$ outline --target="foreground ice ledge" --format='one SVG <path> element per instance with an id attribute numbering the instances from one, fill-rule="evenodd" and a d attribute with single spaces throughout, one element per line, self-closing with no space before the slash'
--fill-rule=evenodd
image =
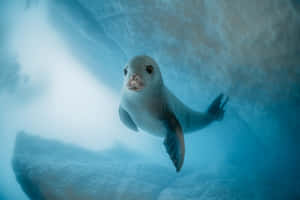
<path id="1" fill-rule="evenodd" d="M 225 176 L 205 174 L 198 169 L 188 170 L 185 172 L 178 174 L 173 170 L 147 162 L 140 156 L 130 151 L 125 148 L 117 147 L 111 150 L 100 152 L 93 152 L 71 145 L 64 144 L 57 141 L 44 139 L 24 133 L 18 133 L 16 140 L 12 164 L 17 180 L 28 197 L 33 200 L 141 200 L 151 200 L 214 199 L 269 199 L 266 194 L 266 188 L 259 189 L 258 184 L 244 178 L 232 175 Z"/>

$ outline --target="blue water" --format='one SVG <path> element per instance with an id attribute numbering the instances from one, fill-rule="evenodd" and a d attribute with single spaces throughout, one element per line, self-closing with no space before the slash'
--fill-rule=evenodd
<path id="1" fill-rule="evenodd" d="M 70 1 L 50 0 L 7 1 L 2 0 L 0 9 L 0 199 L 20 199 L 49 198 L 66 199 L 67 192 L 56 190 L 55 184 L 71 189 L 78 198 L 84 199 L 102 190 L 104 199 L 144 199 L 204 199 L 214 197 L 221 199 L 294 199 L 300 198 L 299 183 L 299 168 L 300 58 L 300 28 L 299 4 L 294 0 L 282 5 L 278 2 L 260 1 L 260 5 L 246 1 L 237 2 L 209 1 L 189 2 L 173 1 L 88 1 L 74 0 Z M 205 111 L 213 99 L 221 92 L 230 97 L 224 119 L 185 137 L 186 151 L 185 162 L 181 172 L 177 174 L 162 144 L 163 140 L 142 132 L 136 133 L 129 130 L 119 121 L 118 109 L 123 81 L 123 68 L 129 59 L 138 54 L 146 54 L 154 58 L 160 66 L 165 85 L 180 99 L 194 110 Z M 15 143 L 16 135 L 21 131 L 26 133 L 23 139 Z M 128 191 L 141 189 L 142 197 Z M 91 184 L 99 184 L 89 188 L 80 178 Z M 57 183 L 49 178 L 49 174 L 58 179 Z M 26 167 L 34 169 L 31 174 L 26 172 Z M 38 191 L 42 193 L 37 194 L 27 191 Z M 103 176 L 105 181 L 98 178 Z"/>

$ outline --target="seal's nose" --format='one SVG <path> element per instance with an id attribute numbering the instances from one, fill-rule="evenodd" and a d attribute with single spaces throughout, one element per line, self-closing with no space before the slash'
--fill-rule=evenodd
<path id="1" fill-rule="evenodd" d="M 140 77 L 136 74 L 134 74 L 130 77 L 130 81 L 131 80 L 137 81 L 139 78 Z"/>
<path id="2" fill-rule="evenodd" d="M 136 74 L 132 74 L 129 79 L 128 83 L 127 84 L 128 89 L 137 91 L 143 88 L 144 86 L 144 84 L 142 80 L 141 76 L 140 76 Z"/>

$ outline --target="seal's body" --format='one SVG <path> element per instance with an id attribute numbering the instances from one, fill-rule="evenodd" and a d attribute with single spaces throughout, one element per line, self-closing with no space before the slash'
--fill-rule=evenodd
<path id="1" fill-rule="evenodd" d="M 156 62 L 151 58 L 147 56 L 136 56 L 127 64 L 124 70 L 124 75 L 125 77 L 122 92 L 122 97 L 119 109 L 120 120 L 129 128 L 136 131 L 139 129 L 143 130 L 151 134 L 165 138 L 164 143 L 167 151 L 175 166 L 177 171 L 180 171 L 184 160 L 185 147 L 183 134 L 198 130 L 206 126 L 216 120 L 221 120 L 225 114 L 223 109 L 228 100 L 228 97 L 222 105 L 221 103 L 223 96 L 222 94 L 217 97 L 209 107 L 207 112 L 203 113 L 194 111 L 185 105 L 164 86 L 159 68 Z"/>

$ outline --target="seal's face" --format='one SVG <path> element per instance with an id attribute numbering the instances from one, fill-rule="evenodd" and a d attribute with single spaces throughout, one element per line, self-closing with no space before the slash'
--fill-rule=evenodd
<path id="1" fill-rule="evenodd" d="M 160 70 L 159 70 L 158 66 L 154 60 L 150 57 L 148 56 L 137 56 L 130 60 L 124 69 L 124 85 L 126 89 L 133 92 L 148 91 L 154 90 L 158 85 L 162 83 Z"/>

